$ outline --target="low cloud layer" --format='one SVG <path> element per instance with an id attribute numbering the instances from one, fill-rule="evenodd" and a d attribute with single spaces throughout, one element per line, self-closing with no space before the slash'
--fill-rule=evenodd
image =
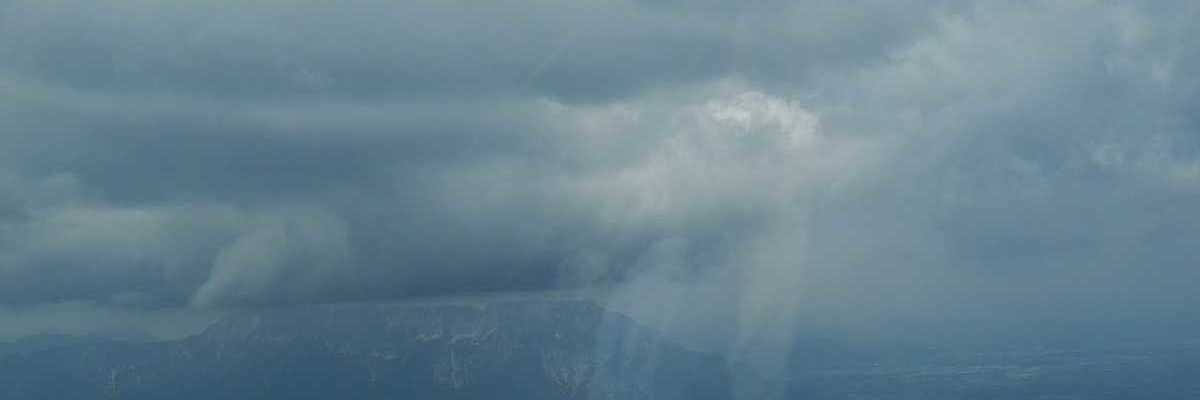
<path id="1" fill-rule="evenodd" d="M 1196 7 L 1185 1 L 1137 5 L 1085 1 L 906 5 L 763 2 L 735 6 L 714 2 L 488 3 L 359 1 L 284 6 L 138 0 L 121 2 L 0 1 L 0 302 L 17 309 L 80 301 L 128 311 L 394 299 L 493 292 L 601 288 L 614 306 L 695 346 L 733 350 L 745 363 L 770 372 L 788 361 L 773 355 L 804 326 L 874 324 L 890 319 L 972 319 L 985 314 L 1028 321 L 1114 316 L 1184 316 L 1195 303 L 1196 249 L 1200 247 L 1200 81 L 1188 71 L 1200 69 Z"/>

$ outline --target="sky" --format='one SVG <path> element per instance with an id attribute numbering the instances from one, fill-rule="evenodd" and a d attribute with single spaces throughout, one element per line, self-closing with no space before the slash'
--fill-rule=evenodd
<path id="1" fill-rule="evenodd" d="M 1200 6 L 1190 0 L 1141 3 L 1094 1 L 574 1 L 325 1 L 0 0 L 0 317 L 5 335 L 131 324 L 168 336 L 180 320 L 229 308 L 541 291 L 598 290 L 606 304 L 695 347 L 727 352 L 769 372 L 786 362 L 778 349 L 805 332 L 830 325 L 862 333 L 912 323 L 1004 321 L 1003 326 L 1044 326 L 1067 321 L 1164 333 L 1195 316 L 1200 240 L 1200 91 Z"/>

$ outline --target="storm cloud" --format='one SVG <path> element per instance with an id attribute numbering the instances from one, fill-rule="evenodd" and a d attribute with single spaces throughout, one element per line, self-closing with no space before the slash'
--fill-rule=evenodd
<path id="1" fill-rule="evenodd" d="M 133 297 L 161 305 L 300 302 L 504 290 L 535 290 L 621 281 L 660 239 L 710 242 L 709 257 L 719 257 L 732 238 L 760 223 L 789 194 L 763 188 L 770 180 L 808 180 L 804 175 L 836 174 L 844 154 L 816 160 L 824 142 L 852 141 L 817 131 L 818 117 L 787 98 L 765 94 L 752 82 L 872 57 L 888 42 L 916 32 L 925 15 L 907 11 L 882 27 L 865 18 L 886 10 L 794 9 L 775 6 L 689 9 L 667 4 L 607 3 L 472 6 L 434 2 L 397 6 L 365 1 L 336 6 L 319 5 L 226 7 L 212 4 L 13 2 L 4 7 L 5 146 L 6 202 L 5 301 L 16 303 L 80 300 L 120 302 Z M 764 41 L 748 21 L 793 39 Z M 860 50 L 836 51 L 845 39 L 867 37 Z M 790 52 L 837 55 L 788 60 Z M 831 172 L 784 171 L 798 164 Z M 808 26 L 841 12 L 826 26 Z"/>
<path id="2" fill-rule="evenodd" d="M 1063 316 L 1144 315 L 1179 317 L 1195 304 L 1196 252 L 1200 244 L 1200 88 L 1197 7 L 1186 1 L 1140 5 L 1079 1 L 895 4 L 891 2 L 563 2 L 377 2 L 301 3 L 0 1 L 0 303 L 21 309 L 75 301 L 128 311 L 394 299 L 516 291 L 599 289 L 612 306 L 698 347 L 735 349 L 744 362 L 769 372 L 787 361 L 776 355 L 802 325 L 996 314 L 1038 322 Z"/>

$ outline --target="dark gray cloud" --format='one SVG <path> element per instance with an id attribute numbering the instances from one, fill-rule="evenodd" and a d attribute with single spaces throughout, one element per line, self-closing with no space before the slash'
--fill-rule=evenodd
<path id="1" fill-rule="evenodd" d="M 866 6 L 847 9 L 764 4 L 727 10 L 630 3 L 516 4 L 470 5 L 436 2 L 397 5 L 367 1 L 338 5 L 246 5 L 14 1 L 4 5 L 2 72 L 9 96 L 4 168 L 13 183 L 10 190 L 5 301 L 17 303 L 138 298 L 158 305 L 263 303 L 387 297 L 555 287 L 621 281 L 656 240 L 677 235 L 712 247 L 691 257 L 701 260 L 720 257 L 730 240 L 770 211 L 725 209 L 729 194 L 715 192 L 698 213 L 680 205 L 682 193 L 638 193 L 662 185 L 682 184 L 681 191 L 701 191 L 679 167 L 704 167 L 710 147 L 724 147 L 725 137 L 679 138 L 676 129 L 757 130 L 758 126 L 734 127 L 722 118 L 700 121 L 708 96 L 732 97 L 755 90 L 751 81 L 782 81 L 778 72 L 875 59 L 885 45 L 916 33 L 930 16 L 918 9 L 897 13 L 883 26 L 871 20 L 885 11 Z M 743 149 L 751 158 L 774 152 L 767 142 Z M 714 154 L 720 163 L 739 163 L 743 154 Z M 69 192 L 42 195 L 55 182 Z M 860 43 L 849 50 L 843 43 L 855 35 Z M 782 101 L 757 99 L 753 107 Z M 766 115 L 767 123 L 791 117 Z M 636 221 L 636 212 L 657 220 Z"/>
<path id="2" fill-rule="evenodd" d="M 1190 288 L 1200 233 L 1200 81 L 1187 72 L 1200 68 L 1195 6 L 1183 2 L 1128 5 L 1093 2 L 854 3 L 725 2 L 352 2 L 295 5 L 141 1 L 8 1 L 0 4 L 0 303 L 35 308 L 61 302 L 91 302 L 104 309 L 142 310 L 401 298 L 503 291 L 601 287 L 613 306 L 697 346 L 727 349 L 767 372 L 787 361 L 779 349 L 804 325 L 858 326 L 896 319 L 966 319 L 983 314 L 1028 321 L 1125 315 L 1170 316 L 1195 304 Z"/>
<path id="3" fill-rule="evenodd" d="M 6 65 L 30 76 L 80 89 L 111 91 L 174 91 L 221 97 L 294 98 L 303 96 L 364 98 L 389 98 L 549 96 L 570 101 L 606 101 L 633 94 L 647 87 L 668 86 L 736 73 L 758 76 L 793 76 L 807 68 L 837 61 L 859 62 L 876 57 L 883 46 L 913 34 L 927 16 L 921 10 L 880 3 L 851 6 L 790 6 L 783 3 L 741 6 L 731 9 L 649 5 L 630 2 L 499 2 L 482 4 L 430 1 L 409 2 L 403 5 L 371 0 L 357 0 L 345 4 L 311 3 L 287 6 L 189 2 L 168 6 L 146 1 L 111 3 L 62 2 L 50 4 L 18 1 L 6 7 L 3 37 Z"/>

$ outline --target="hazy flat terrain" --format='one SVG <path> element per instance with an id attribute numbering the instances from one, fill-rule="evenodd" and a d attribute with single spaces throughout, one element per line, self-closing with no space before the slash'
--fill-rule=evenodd
<path id="1" fill-rule="evenodd" d="M 884 364 L 826 369 L 817 367 L 795 373 L 789 383 L 794 398 L 894 399 L 1189 399 L 1200 395 L 1200 345 L 1191 343 L 1146 348 L 1136 345 L 1084 351 L 1058 351 L 1054 350 L 983 353 L 943 354 L 932 361 L 925 358 L 911 362 L 891 360 Z"/>

